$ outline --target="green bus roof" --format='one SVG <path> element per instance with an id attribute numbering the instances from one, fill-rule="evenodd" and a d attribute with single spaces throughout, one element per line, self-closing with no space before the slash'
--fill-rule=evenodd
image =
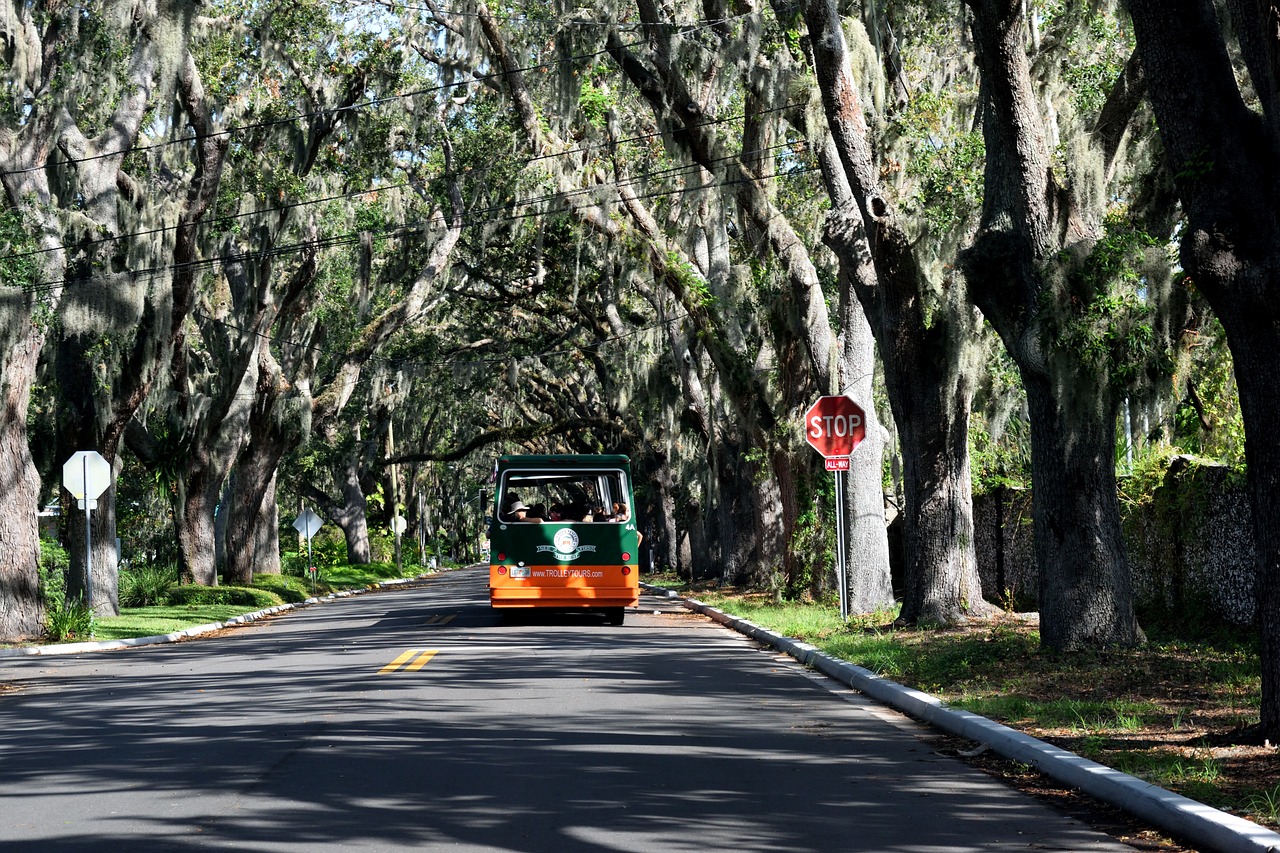
<path id="1" fill-rule="evenodd" d="M 583 467 L 587 468 L 609 466 L 629 466 L 629 457 L 621 454 L 553 454 L 549 455 L 508 455 L 500 456 L 497 461 L 499 468 L 518 466 Z"/>

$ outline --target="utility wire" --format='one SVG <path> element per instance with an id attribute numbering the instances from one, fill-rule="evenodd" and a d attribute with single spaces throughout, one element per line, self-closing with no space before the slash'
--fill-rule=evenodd
<path id="1" fill-rule="evenodd" d="M 431 180 L 443 180 L 464 176 L 473 179 L 482 177 L 497 169 L 513 166 L 520 168 L 543 160 L 600 150 L 611 150 L 619 145 L 648 141 L 665 135 L 662 130 L 527 158 L 522 160 L 510 160 L 473 170 L 454 170 L 443 172 Z M 414 181 L 402 181 L 319 198 L 292 202 L 263 210 L 257 210 L 208 218 L 202 221 L 202 225 L 211 226 L 266 214 L 275 214 L 370 194 L 408 188 L 414 185 Z M 86 248 L 123 240 L 152 236 L 170 231 L 173 226 L 158 228 L 104 237 L 78 244 Z M 700 128 L 786 111 L 800 105 L 788 104 L 754 113 L 743 113 L 715 119 L 695 125 Z M 0 255 L 0 261 L 54 253 L 73 248 L 63 244 L 57 246 L 40 248 Z M 736 157 L 753 156 L 787 148 L 800 141 L 778 143 L 766 149 L 717 158 L 712 162 L 727 162 Z M 681 163 L 664 171 L 673 173 L 693 167 Z M 662 171 L 634 176 L 638 178 L 661 175 Z"/>
<path id="2" fill-rule="evenodd" d="M 374 232 L 360 231 L 278 246 L 264 250 L 248 251 L 200 259 L 179 264 L 169 264 L 121 273 L 52 280 L 20 286 L 21 291 L 29 293 L 53 291 L 63 287 L 85 285 L 125 276 L 136 278 L 154 276 L 167 272 L 224 266 L 231 264 L 293 255 L 308 249 L 335 248 L 357 244 L 365 233 L 391 238 L 419 232 L 426 223 L 417 221 Z M 480 211 L 484 213 L 545 202 L 549 204 L 606 189 L 628 186 L 639 181 L 628 179 L 615 183 L 577 189 L 493 207 Z M 666 197 L 729 187 L 744 183 L 747 179 L 734 179 L 672 190 L 663 190 L 637 195 L 640 200 Z M 526 213 L 479 219 L 464 214 L 463 227 L 518 221 L 548 214 L 551 210 L 539 210 Z M 754 180 L 767 180 L 793 177 L 810 172 L 817 171 L 817 167 L 801 167 L 787 171 L 760 176 Z M 699 164 L 691 164 L 689 169 L 702 169 Z"/>

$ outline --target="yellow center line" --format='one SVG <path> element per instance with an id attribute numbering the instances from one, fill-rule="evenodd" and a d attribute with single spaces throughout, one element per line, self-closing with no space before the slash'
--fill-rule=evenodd
<path id="1" fill-rule="evenodd" d="M 415 649 L 410 649 L 399 656 L 389 664 L 379 670 L 379 675 L 396 671 L 400 666 L 420 651 Z"/>
<path id="2" fill-rule="evenodd" d="M 437 654 L 439 650 L 434 649 L 424 651 L 415 661 L 404 669 L 408 672 L 419 670 Z"/>

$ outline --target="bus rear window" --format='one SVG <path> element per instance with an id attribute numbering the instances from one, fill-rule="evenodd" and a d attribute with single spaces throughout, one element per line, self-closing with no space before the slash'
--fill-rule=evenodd
<path id="1" fill-rule="evenodd" d="M 497 500 L 499 521 L 505 523 L 583 522 L 624 521 L 630 518 L 630 509 L 626 504 L 628 489 L 625 472 L 616 469 L 567 471 L 506 470 L 498 485 Z"/>

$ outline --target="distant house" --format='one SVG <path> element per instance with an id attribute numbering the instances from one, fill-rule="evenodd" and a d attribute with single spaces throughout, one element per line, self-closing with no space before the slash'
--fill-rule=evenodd
<path id="1" fill-rule="evenodd" d="M 56 539 L 58 535 L 58 520 L 61 514 L 59 502 L 55 500 L 41 508 L 37 513 L 39 533 L 40 537 L 48 539 Z"/>

